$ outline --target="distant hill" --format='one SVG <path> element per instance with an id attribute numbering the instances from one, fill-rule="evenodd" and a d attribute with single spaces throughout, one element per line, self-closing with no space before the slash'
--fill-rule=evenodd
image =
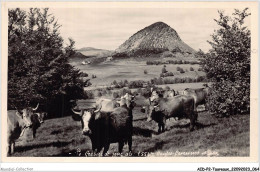
<path id="1" fill-rule="evenodd" d="M 113 51 L 101 49 L 99 49 L 91 47 L 86 47 L 76 50 L 76 52 L 80 52 L 82 54 L 87 57 L 98 57 L 96 58 L 104 57 L 108 57 L 112 55 Z"/>
<path id="2" fill-rule="evenodd" d="M 90 57 L 84 55 L 81 53 L 76 51 L 76 53 L 70 57 L 72 58 L 70 59 L 77 59 L 75 58 L 80 59 L 85 59 Z"/>
<path id="3" fill-rule="evenodd" d="M 194 54 L 196 51 L 182 41 L 177 32 L 172 28 L 166 24 L 162 22 L 157 22 L 139 31 L 133 35 L 115 50 L 114 57 L 122 57 L 126 56 L 130 57 L 137 56 L 146 56 L 152 54 L 162 54 L 164 53 L 172 55 L 177 54 Z"/>

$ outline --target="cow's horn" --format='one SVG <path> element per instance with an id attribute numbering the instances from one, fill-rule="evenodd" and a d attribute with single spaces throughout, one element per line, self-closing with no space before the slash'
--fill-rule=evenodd
<path id="1" fill-rule="evenodd" d="M 71 107 L 72 112 L 76 114 L 81 116 L 81 112 L 78 112 L 74 111 Z"/>
<path id="2" fill-rule="evenodd" d="M 160 107 L 158 106 L 160 105 L 156 105 L 156 106 L 153 107 L 155 108 Z"/>
<path id="3" fill-rule="evenodd" d="M 36 111 L 38 109 L 39 105 L 39 102 L 35 108 L 33 108 L 33 111 Z"/>
<path id="4" fill-rule="evenodd" d="M 102 107 L 102 105 L 99 106 L 101 107 L 93 112 L 96 113 L 100 111 Z"/>

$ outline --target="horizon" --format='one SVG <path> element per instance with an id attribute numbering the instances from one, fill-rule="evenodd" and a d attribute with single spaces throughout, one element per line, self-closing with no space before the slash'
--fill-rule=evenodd
<path id="1" fill-rule="evenodd" d="M 178 8 L 174 9 L 170 8 L 166 9 L 153 9 L 127 8 L 123 9 L 95 8 L 65 8 L 67 9 L 59 8 L 50 8 L 49 11 L 57 19 L 59 24 L 62 25 L 60 29 L 60 33 L 64 40 L 65 45 L 68 43 L 68 38 L 72 38 L 75 42 L 75 47 L 77 50 L 82 48 L 89 47 L 114 51 L 115 50 L 135 33 L 152 24 L 158 22 L 162 22 L 168 25 L 177 32 L 181 39 L 185 43 L 196 51 L 200 49 L 206 53 L 211 47 L 207 41 L 211 41 L 211 36 L 218 27 L 217 23 L 213 20 L 219 18 L 219 15 L 217 11 L 222 9 L 201 9 L 197 8 L 189 9 L 180 9 Z M 234 8 L 224 9 L 225 14 L 231 15 L 234 12 Z M 246 20 L 245 25 L 250 28 L 250 15 Z"/>

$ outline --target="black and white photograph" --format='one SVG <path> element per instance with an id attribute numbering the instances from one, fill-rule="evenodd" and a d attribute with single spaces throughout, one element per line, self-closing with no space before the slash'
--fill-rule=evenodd
<path id="1" fill-rule="evenodd" d="M 257 10 L 254 6 L 255 2 L 232 2 L 232 6 L 223 3 L 219 6 L 208 3 L 192 6 L 187 3 L 182 6 L 172 2 L 164 3 L 125 3 L 109 2 L 68 4 L 64 3 L 51 4 L 13 5 L 3 7 L 6 14 L 6 24 L 2 26 L 6 42 L 1 42 L 7 51 L 2 56 L 1 71 L 6 80 L 1 91 L 5 98 L 1 100 L 2 129 L 4 134 L 2 138 L 2 156 L 12 161 L 12 158 L 47 157 L 46 159 L 66 157 L 68 161 L 76 157 L 85 161 L 91 158 L 104 159 L 108 160 L 113 158 L 128 159 L 141 158 L 145 160 L 151 158 L 166 158 L 173 163 L 176 158 L 188 159 L 193 158 L 248 158 L 257 157 L 258 143 L 258 86 L 254 79 L 258 77 L 257 70 L 258 43 L 253 42 L 257 39 L 254 22 Z"/>

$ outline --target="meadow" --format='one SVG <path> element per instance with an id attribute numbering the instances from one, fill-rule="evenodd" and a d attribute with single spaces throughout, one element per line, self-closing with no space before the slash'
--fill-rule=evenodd
<path id="1" fill-rule="evenodd" d="M 81 61 L 71 61 L 71 64 L 83 72 L 88 74 L 90 79 L 92 75 L 96 75 L 98 77 L 91 80 L 92 86 L 85 89 L 93 89 L 108 86 L 115 80 L 118 81 L 122 81 L 126 80 L 131 81 L 139 80 L 150 81 L 151 79 L 160 77 L 161 72 L 164 65 L 147 65 L 146 60 L 126 59 L 116 60 L 95 64 L 85 65 L 81 65 Z M 194 78 L 199 76 L 203 76 L 206 74 L 202 71 L 197 70 L 201 67 L 197 64 L 166 64 L 166 68 L 168 72 L 173 72 L 174 76 L 166 78 L 185 77 L 189 77 Z M 185 73 L 180 73 L 177 69 L 178 66 L 184 69 Z M 194 68 L 194 71 L 190 71 L 190 67 Z M 145 69 L 147 72 L 147 74 L 144 73 Z"/>
<path id="2" fill-rule="evenodd" d="M 184 120 L 175 121 L 174 119 L 167 120 L 166 125 L 166 132 L 159 134 L 157 132 L 157 126 L 154 121 L 150 122 L 146 122 L 146 115 L 140 112 L 140 107 L 135 107 L 133 112 L 134 116 L 133 121 L 133 149 L 132 156 L 171 156 L 176 157 L 181 156 L 188 157 L 199 156 L 197 157 L 214 156 L 218 157 L 231 156 L 249 156 L 249 123 L 250 125 L 249 115 L 237 116 L 234 118 L 218 118 L 206 111 L 199 112 L 198 121 L 195 131 L 189 132 L 189 121 L 184 119 Z M 56 157 L 67 156 L 86 156 L 86 152 L 91 152 L 91 143 L 88 137 L 82 135 L 80 122 L 73 121 L 71 116 L 66 117 L 46 120 L 37 131 L 37 135 L 35 139 L 32 139 L 31 131 L 27 130 L 22 138 L 19 139 L 16 144 L 16 151 L 12 156 L 24 157 L 28 156 L 43 157 L 52 156 Z M 114 156 L 117 151 L 117 143 L 110 144 L 109 156 Z M 125 144 L 123 151 L 123 156 L 127 154 L 128 146 Z"/>
<path id="3" fill-rule="evenodd" d="M 167 156 L 176 157 L 180 156 L 189 157 L 201 157 L 214 156 L 218 157 L 231 156 L 249 156 L 249 149 L 250 115 L 238 115 L 234 117 L 226 118 L 217 118 L 216 115 L 206 111 L 202 106 L 198 107 L 199 112 L 198 121 L 194 131 L 189 132 L 189 120 L 181 120 L 169 119 L 166 123 L 166 131 L 163 133 L 157 133 L 158 127 L 154 121 L 146 122 L 146 114 L 141 113 L 141 106 L 147 105 L 148 100 L 141 96 L 136 98 L 136 106 L 133 111 L 133 151 L 131 155 L 127 154 L 128 146 L 124 145 L 123 155 L 116 154 L 118 145 L 114 143 L 110 145 L 109 156 Z M 28 156 L 45 157 L 53 156 L 51 157 L 89 156 L 91 151 L 91 143 L 88 137 L 82 135 L 80 122 L 73 121 L 72 116 L 65 116 L 61 118 L 51 119 L 47 119 L 37 131 L 37 135 L 35 139 L 32 138 L 32 131 L 27 130 L 23 137 L 19 138 L 16 144 L 16 151 L 12 156 L 24 157 Z M 81 65 L 81 61 L 70 61 L 72 65 L 89 75 L 90 78 L 93 74 L 98 77 L 90 80 L 93 85 L 84 89 L 90 90 L 107 87 L 115 80 L 119 81 L 124 80 L 132 81 L 137 80 L 143 80 L 148 81 L 160 75 L 163 65 L 146 65 L 146 60 L 130 59 L 103 62 L 99 64 Z M 169 72 L 173 72 L 175 77 L 187 77 L 205 76 L 204 72 L 198 70 L 200 66 L 197 64 L 167 64 L 166 68 Z M 163 88 L 168 87 L 180 92 L 186 88 L 199 88 L 203 87 L 203 82 L 197 83 L 186 83 L 159 85 Z M 77 101 L 79 109 L 90 107 L 94 104 L 95 99 Z M 186 73 L 181 73 L 176 70 L 178 66 L 182 67 Z M 189 70 L 192 65 L 194 71 Z M 147 69 L 147 75 L 143 72 Z M 114 91 L 118 91 L 123 89 L 115 89 Z M 131 89 L 132 92 L 138 89 Z"/>

